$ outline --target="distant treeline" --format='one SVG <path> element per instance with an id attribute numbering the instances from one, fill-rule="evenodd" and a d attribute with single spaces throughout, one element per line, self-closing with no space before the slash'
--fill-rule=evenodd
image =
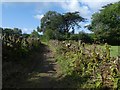
<path id="1" fill-rule="evenodd" d="M 78 33 L 80 34 L 75 34 L 75 32 L 76 28 L 80 28 L 81 26 L 79 25 L 81 21 L 82 22 L 87 22 L 87 19 L 80 16 L 80 12 L 69 12 L 62 14 L 55 11 L 48 11 L 41 20 L 41 22 L 40 26 L 37 27 L 37 31 L 33 30 L 34 31 L 30 34 L 22 34 L 22 33 L 21 29 L 16 28 L 12 29 L 4 28 L 6 29 L 0 28 L 0 32 L 1 32 L 6 35 L 18 35 L 16 36 L 22 35 L 22 37 L 36 37 L 41 39 L 42 40 L 51 40 L 49 39 L 57 40 L 61 40 L 59 41 L 66 40 L 81 40 L 86 43 L 107 43 L 111 45 L 120 45 L 120 2 L 117 2 L 113 4 L 108 4 L 108 5 L 101 7 L 103 8 L 99 10 L 99 12 L 94 13 L 92 16 L 91 20 L 91 24 L 86 26 L 84 26 L 84 28 L 88 28 L 89 30 L 93 32 L 94 33 L 89 33 L 89 34 L 84 32 L 84 30 L 80 30 L 82 31 Z M 39 35 L 38 31 L 43 33 L 43 35 Z"/>
<path id="2" fill-rule="evenodd" d="M 89 34 L 83 33 L 85 32 L 81 32 L 78 34 L 74 34 L 76 27 L 80 28 L 80 22 L 87 22 L 87 19 L 80 16 L 80 12 L 69 12 L 62 14 L 55 11 L 48 11 L 41 20 L 41 22 L 40 27 L 37 27 L 37 30 L 44 33 L 43 34 L 44 38 L 50 39 L 67 40 L 77 40 L 79 39 L 87 43 L 99 42 L 100 43 L 105 43 L 105 42 L 112 45 L 120 45 L 120 2 L 117 2 L 113 4 L 109 4 L 107 5 L 102 7 L 99 11 L 99 12 L 94 13 L 91 18 L 91 24 L 83 27 L 90 29 L 89 30 L 93 32 L 94 33 Z"/>

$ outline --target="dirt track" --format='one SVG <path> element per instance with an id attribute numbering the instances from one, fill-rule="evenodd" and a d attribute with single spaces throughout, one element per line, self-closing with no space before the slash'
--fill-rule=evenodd
<path id="1" fill-rule="evenodd" d="M 42 51 L 38 53 L 38 52 L 34 55 L 35 57 L 32 56 L 33 60 L 37 61 L 36 62 L 34 65 L 34 67 L 30 73 L 28 73 L 28 75 L 27 80 L 22 83 L 22 87 L 31 88 L 54 88 L 57 86 L 55 85 L 58 77 L 59 77 L 60 73 L 59 65 L 55 62 L 53 53 L 52 52 L 48 47 L 49 46 L 43 46 Z"/>
<path id="2" fill-rule="evenodd" d="M 8 62 L 3 64 L 3 86 L 1 87 L 6 88 L 66 88 L 71 87 L 71 86 L 72 84 L 74 86 L 74 85 L 71 81 L 62 75 L 60 67 L 55 60 L 53 51 L 46 45 L 42 44 L 40 49 L 37 49 L 39 50 L 33 52 L 26 60 L 26 58 L 17 63 L 12 62 L 14 63 Z M 70 83 L 72 83 L 71 85 L 70 85 Z"/>

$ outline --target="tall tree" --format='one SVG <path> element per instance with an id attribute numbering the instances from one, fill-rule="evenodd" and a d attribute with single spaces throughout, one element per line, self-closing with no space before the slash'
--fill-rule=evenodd
<path id="1" fill-rule="evenodd" d="M 108 43 L 114 43 L 120 41 L 120 2 L 116 2 L 118 3 L 110 4 L 109 4 L 103 7 L 102 8 L 100 11 L 92 15 L 92 21 L 91 25 L 88 26 L 88 28 L 96 34 L 99 39 L 106 39 Z"/>
<path id="2" fill-rule="evenodd" d="M 63 17 L 64 28 L 64 32 L 70 32 L 68 31 L 72 28 L 73 30 L 76 25 L 79 29 L 80 27 L 79 23 L 82 21 L 84 21 L 86 20 L 82 17 L 81 17 L 79 12 L 68 12 L 64 14 Z"/>
<path id="3" fill-rule="evenodd" d="M 63 14 L 58 13 L 54 11 L 48 11 L 41 20 L 41 28 L 43 32 L 48 29 L 60 31 L 58 32 L 66 33 L 64 32 L 68 33 L 70 29 L 76 27 L 74 26 L 80 27 L 79 23 L 82 21 L 84 21 L 86 20 L 82 17 L 81 17 L 79 12 L 74 12 L 72 13 L 70 12 Z"/>
<path id="4" fill-rule="evenodd" d="M 41 31 L 46 32 L 44 31 L 48 29 L 55 30 L 57 29 L 58 31 L 60 29 L 61 21 L 62 23 L 61 14 L 58 13 L 54 11 L 48 11 L 41 20 Z"/>

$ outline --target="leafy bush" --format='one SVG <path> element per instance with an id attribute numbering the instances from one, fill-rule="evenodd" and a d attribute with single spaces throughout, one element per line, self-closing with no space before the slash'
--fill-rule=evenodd
<path id="1" fill-rule="evenodd" d="M 70 44 L 71 44 L 68 48 L 67 44 L 69 44 L 65 41 L 66 42 L 59 42 L 59 45 L 55 46 L 56 48 L 57 46 L 56 53 L 57 51 L 56 59 L 57 57 L 57 62 L 60 64 L 63 71 L 63 74 L 68 75 L 76 75 L 80 77 L 83 79 L 85 79 L 81 77 L 86 77 L 87 81 L 83 83 L 79 82 L 79 85 L 77 86 L 84 88 L 120 88 L 119 86 L 120 76 L 120 72 L 119 67 L 120 63 L 119 58 L 110 57 L 110 45 L 106 44 L 104 45 L 105 49 L 105 50 L 102 49 L 95 44 L 91 45 L 91 46 L 84 43 L 79 43 L 75 44 L 72 40 Z"/>
<path id="2" fill-rule="evenodd" d="M 26 38 L 19 35 L 19 36 L 15 34 L 12 35 L 8 33 L 9 34 L 3 33 L 2 40 L 2 49 L 3 47 L 2 52 L 2 56 L 3 62 L 6 61 L 17 61 L 22 58 L 26 58 L 25 57 L 30 55 L 30 52 L 36 50 L 39 46 L 40 48 L 40 45 L 41 43 L 39 38 L 28 38 L 28 37 Z M 5 32 L 4 29 L 3 31 Z"/>

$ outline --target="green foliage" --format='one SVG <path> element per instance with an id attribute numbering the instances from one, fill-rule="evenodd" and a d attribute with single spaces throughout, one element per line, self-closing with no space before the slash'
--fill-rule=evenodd
<path id="1" fill-rule="evenodd" d="M 54 11 L 48 11 L 41 20 L 41 28 L 37 28 L 40 29 L 37 31 L 43 31 L 44 34 L 48 33 L 52 35 L 53 35 L 53 37 L 47 36 L 53 39 L 59 39 L 57 40 L 61 39 L 65 38 L 63 39 L 68 39 L 70 36 L 70 34 L 69 30 L 72 29 L 73 29 L 73 31 L 71 33 L 74 33 L 74 28 L 76 26 L 80 28 L 80 27 L 79 23 L 83 21 L 85 21 L 85 19 L 80 16 L 79 13 L 80 12 L 74 12 L 72 13 L 70 12 L 63 14 L 58 13 Z M 64 35 L 63 37 L 61 36 Z M 49 30 L 51 31 L 48 31 Z"/>
<path id="2" fill-rule="evenodd" d="M 15 62 L 22 58 L 24 58 L 29 55 L 30 55 L 30 52 L 33 51 L 39 47 L 41 42 L 40 43 L 40 39 L 36 38 L 31 38 L 27 36 L 26 37 L 24 33 L 22 37 L 22 35 L 21 32 L 22 34 L 21 30 L 17 29 L 2 29 L 3 34 L 2 39 L 2 45 L 3 49 L 2 52 L 2 56 L 3 62 L 8 61 L 15 61 Z"/>
<path id="3" fill-rule="evenodd" d="M 81 40 L 86 43 L 92 43 L 92 41 L 93 41 L 91 36 L 88 34 L 83 32 L 79 32 L 78 38 L 80 39 L 78 40 Z"/>
<path id="4" fill-rule="evenodd" d="M 33 31 L 30 35 L 30 37 L 39 38 L 40 36 L 38 32 L 34 30 Z"/>
<path id="5" fill-rule="evenodd" d="M 31 35 L 29 34 L 23 33 L 22 36 L 23 38 L 27 38 Z"/>
<path id="6" fill-rule="evenodd" d="M 57 32 L 53 32 L 53 30 L 49 29 L 47 29 L 44 34 L 44 36 L 45 36 L 47 40 L 54 39 L 57 37 Z"/>
<path id="7" fill-rule="evenodd" d="M 16 28 L 12 29 L 8 28 L 3 29 L 5 30 L 2 29 L 2 34 L 7 36 L 12 35 L 20 36 L 22 33 L 21 29 Z"/>
<path id="8" fill-rule="evenodd" d="M 60 26 L 62 21 L 61 17 L 62 18 L 61 14 L 58 13 L 54 11 L 48 11 L 41 20 L 41 29 L 44 33 L 45 31 L 45 30 L 49 29 L 54 30 L 58 30 L 59 31 L 60 30 Z"/>
<path id="9" fill-rule="evenodd" d="M 104 46 L 104 50 L 100 48 L 100 47 L 95 44 L 91 45 L 88 45 L 84 43 L 79 44 L 79 43 L 72 41 L 66 41 L 62 42 L 58 42 L 59 44 L 53 47 L 56 47 L 56 51 L 57 53 L 56 58 L 58 63 L 60 64 L 63 71 L 63 74 L 67 75 L 71 75 L 81 77 L 81 80 L 85 78 L 82 77 L 86 77 L 87 81 L 83 83 L 79 81 L 78 87 L 83 88 L 97 88 L 95 89 L 104 88 L 119 88 L 119 84 L 120 74 L 118 65 L 119 65 L 118 59 L 113 57 L 110 57 L 110 45 L 107 44 L 107 42 Z M 55 45 L 54 43 L 53 45 Z M 74 76 L 73 78 L 75 78 Z"/>
<path id="10" fill-rule="evenodd" d="M 70 40 L 78 40 L 78 34 L 71 34 L 70 36 Z"/>
<path id="11" fill-rule="evenodd" d="M 118 3 L 110 4 L 109 4 L 105 6 L 98 12 L 92 15 L 92 21 L 91 25 L 87 26 L 88 28 L 89 29 L 95 33 L 97 37 L 97 38 L 101 43 L 103 39 L 104 40 L 106 40 L 104 41 L 110 44 L 115 45 L 116 45 L 120 44 L 119 41 L 120 43 L 119 35 L 120 37 L 120 2 L 116 2 Z"/>
<path id="12" fill-rule="evenodd" d="M 15 28 L 13 30 L 13 34 L 19 35 L 23 34 L 22 33 L 21 29 Z"/>
<path id="13" fill-rule="evenodd" d="M 74 27 L 77 26 L 79 29 L 80 27 L 79 23 L 82 21 L 84 21 L 86 20 L 82 17 L 81 17 L 79 12 L 75 12 L 71 13 L 72 12 L 68 12 L 63 15 L 62 16 L 63 20 L 62 24 L 63 22 L 64 26 L 63 29 L 64 27 L 64 32 L 67 32 L 68 33 L 71 27 L 74 31 Z"/>
<path id="14" fill-rule="evenodd" d="M 94 41 L 92 35 L 82 32 L 79 32 L 79 34 L 71 34 L 69 40 L 77 40 L 75 41 L 81 40 L 83 42 L 88 43 L 92 43 Z"/>
<path id="15" fill-rule="evenodd" d="M 110 55 L 111 57 L 115 57 L 119 56 L 119 46 L 111 46 L 110 51 Z M 105 50 L 105 46 L 103 45 L 97 45 L 104 50 Z"/>

